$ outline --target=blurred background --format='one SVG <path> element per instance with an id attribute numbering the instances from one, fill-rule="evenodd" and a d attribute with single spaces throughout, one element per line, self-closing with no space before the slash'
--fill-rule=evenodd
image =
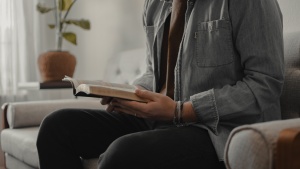
<path id="1" fill-rule="evenodd" d="M 21 90 L 17 87 L 20 83 L 35 82 L 41 81 L 40 75 L 38 70 L 37 59 L 40 54 L 55 49 L 55 34 L 54 30 L 49 29 L 48 24 L 52 24 L 56 21 L 53 13 L 41 14 L 36 10 L 36 6 L 39 2 L 51 7 L 53 4 L 54 0 L 0 0 L 0 105 L 5 102 L 18 101 L 68 98 L 72 97 L 70 90 L 45 90 L 41 91 L 31 90 Z M 76 57 L 77 61 L 74 77 L 80 79 L 88 79 L 92 80 L 99 79 L 103 79 L 105 72 L 107 68 L 109 59 L 125 51 L 129 51 L 144 48 L 145 42 L 144 31 L 142 25 L 142 13 L 144 4 L 144 0 L 77 0 L 69 14 L 68 19 L 88 19 L 91 24 L 91 30 L 83 30 L 75 26 L 70 26 L 66 29 L 76 33 L 77 37 L 77 47 L 64 40 L 62 49 L 70 52 Z"/>
<path id="2" fill-rule="evenodd" d="M 21 90 L 17 85 L 21 83 L 41 81 L 37 65 L 37 59 L 40 54 L 55 49 L 55 37 L 54 30 L 48 29 L 48 24 L 54 23 L 54 16 L 50 14 L 42 15 L 36 11 L 36 6 L 39 1 L 52 7 L 54 0 L 0 0 L 0 105 L 5 102 L 18 101 L 69 98 L 73 97 L 69 90 L 45 90 L 41 91 L 33 90 Z M 88 79 L 92 80 L 104 78 L 107 68 L 109 59 L 127 51 L 145 48 L 145 40 L 144 31 L 142 25 L 142 16 L 144 0 L 78 0 L 67 18 L 86 19 L 90 20 L 91 26 L 91 30 L 87 31 L 74 26 L 68 27 L 68 30 L 77 33 L 78 46 L 75 46 L 66 41 L 63 42 L 63 49 L 68 51 L 75 55 L 77 60 L 77 64 L 74 77 L 80 79 Z M 291 32 L 299 30 L 300 26 L 299 15 L 300 17 L 300 0 L 278 0 L 281 10 L 285 12 L 283 16 L 284 24 L 284 32 Z"/>

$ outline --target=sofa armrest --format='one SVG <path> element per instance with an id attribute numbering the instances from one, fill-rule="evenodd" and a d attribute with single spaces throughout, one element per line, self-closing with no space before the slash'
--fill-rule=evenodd
<path id="1" fill-rule="evenodd" d="M 282 120 L 241 126 L 234 129 L 231 133 L 226 144 L 224 158 L 225 156 L 225 162 L 227 169 L 241 169 L 239 168 L 248 169 L 273 169 L 275 165 L 275 156 L 275 152 L 280 153 L 282 152 L 277 152 L 277 144 L 280 137 L 280 132 L 286 129 L 295 128 L 300 128 L 300 118 L 295 119 Z M 277 160 L 282 160 L 278 158 L 283 155 L 277 155 Z M 288 169 L 294 169 L 293 167 Z"/>
<path id="2" fill-rule="evenodd" d="M 1 116 L 2 120 L 1 119 L 2 125 L 1 126 L 1 130 L 9 127 L 7 119 L 7 111 L 9 103 L 8 105 L 8 103 L 4 103 L 1 107 L 1 114 L 2 112 Z"/>
<path id="3" fill-rule="evenodd" d="M 280 132 L 279 137 L 277 143 L 277 150 L 275 153 L 275 169 L 299 169 L 300 167 L 300 127 L 296 128 L 291 128 L 285 129 Z"/>
<path id="4" fill-rule="evenodd" d="M 4 128 L 17 128 L 26 127 L 39 126 L 44 117 L 56 110 L 67 108 L 76 108 L 99 109 L 103 109 L 106 107 L 101 105 L 99 99 L 65 99 L 61 100 L 38 101 L 19 102 L 7 103 L 2 106 L 3 110 L 3 116 L 2 114 L 3 120 Z"/>

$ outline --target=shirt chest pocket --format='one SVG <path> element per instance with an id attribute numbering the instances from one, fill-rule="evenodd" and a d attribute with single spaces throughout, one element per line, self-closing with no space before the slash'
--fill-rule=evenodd
<path id="1" fill-rule="evenodd" d="M 230 22 L 226 20 L 213 20 L 215 21 L 202 22 L 197 25 L 198 26 L 196 36 L 197 41 L 196 44 L 196 49 L 197 65 L 200 67 L 213 67 L 225 65 L 233 62 L 233 47 Z"/>

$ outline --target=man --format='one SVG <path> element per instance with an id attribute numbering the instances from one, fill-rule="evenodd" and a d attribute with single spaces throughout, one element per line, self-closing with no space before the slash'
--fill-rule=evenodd
<path id="1" fill-rule="evenodd" d="M 149 100 L 148 104 L 118 99 L 103 98 L 102 104 L 109 104 L 107 111 L 83 110 L 61 110 L 53 113 L 44 120 L 40 130 L 37 143 L 41 169 L 52 168 L 82 168 L 80 158 L 94 158 L 100 155 L 98 168 L 102 169 L 131 168 L 156 169 L 161 168 L 165 169 L 190 168 L 220 169 L 225 168 L 223 161 L 223 153 L 226 141 L 231 130 L 240 125 L 280 119 L 280 106 L 279 99 L 283 82 L 283 58 L 282 17 L 277 0 L 151 0 L 145 0 L 144 25 L 147 36 L 147 70 L 141 78 L 137 79 L 134 83 L 140 89 L 135 92 L 138 96 Z"/>

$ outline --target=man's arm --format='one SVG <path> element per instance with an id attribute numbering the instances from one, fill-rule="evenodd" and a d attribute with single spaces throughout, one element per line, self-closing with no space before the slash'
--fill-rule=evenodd
<path id="1" fill-rule="evenodd" d="M 144 7 L 143 20 L 143 25 L 147 39 L 146 44 L 146 48 L 147 46 L 145 53 L 146 51 L 146 71 L 141 77 L 136 79 L 133 83 L 134 85 L 143 87 L 145 89 L 151 91 L 153 91 L 153 85 L 154 75 L 152 61 L 153 59 L 151 55 L 151 49 L 150 49 L 152 45 L 150 44 L 152 40 L 153 42 L 154 36 L 154 30 L 149 30 L 154 28 L 152 27 L 148 27 L 148 25 L 146 23 L 146 13 L 148 5 L 148 1 L 146 0 L 145 3 Z"/>
<path id="2" fill-rule="evenodd" d="M 210 128 L 213 132 L 217 134 L 217 129 L 220 121 L 225 123 L 228 122 L 234 125 L 239 125 L 256 122 L 260 119 L 263 120 L 273 120 L 279 118 L 281 112 L 272 112 L 271 110 L 278 106 L 284 78 L 283 43 L 282 16 L 276 0 L 229 0 L 229 8 L 230 16 L 233 32 L 233 41 L 237 52 L 240 56 L 241 63 L 243 70 L 244 77 L 234 85 L 226 85 L 219 89 L 213 89 L 191 96 L 192 105 L 199 122 L 204 124 Z M 268 112 L 263 115 L 262 112 Z"/>

